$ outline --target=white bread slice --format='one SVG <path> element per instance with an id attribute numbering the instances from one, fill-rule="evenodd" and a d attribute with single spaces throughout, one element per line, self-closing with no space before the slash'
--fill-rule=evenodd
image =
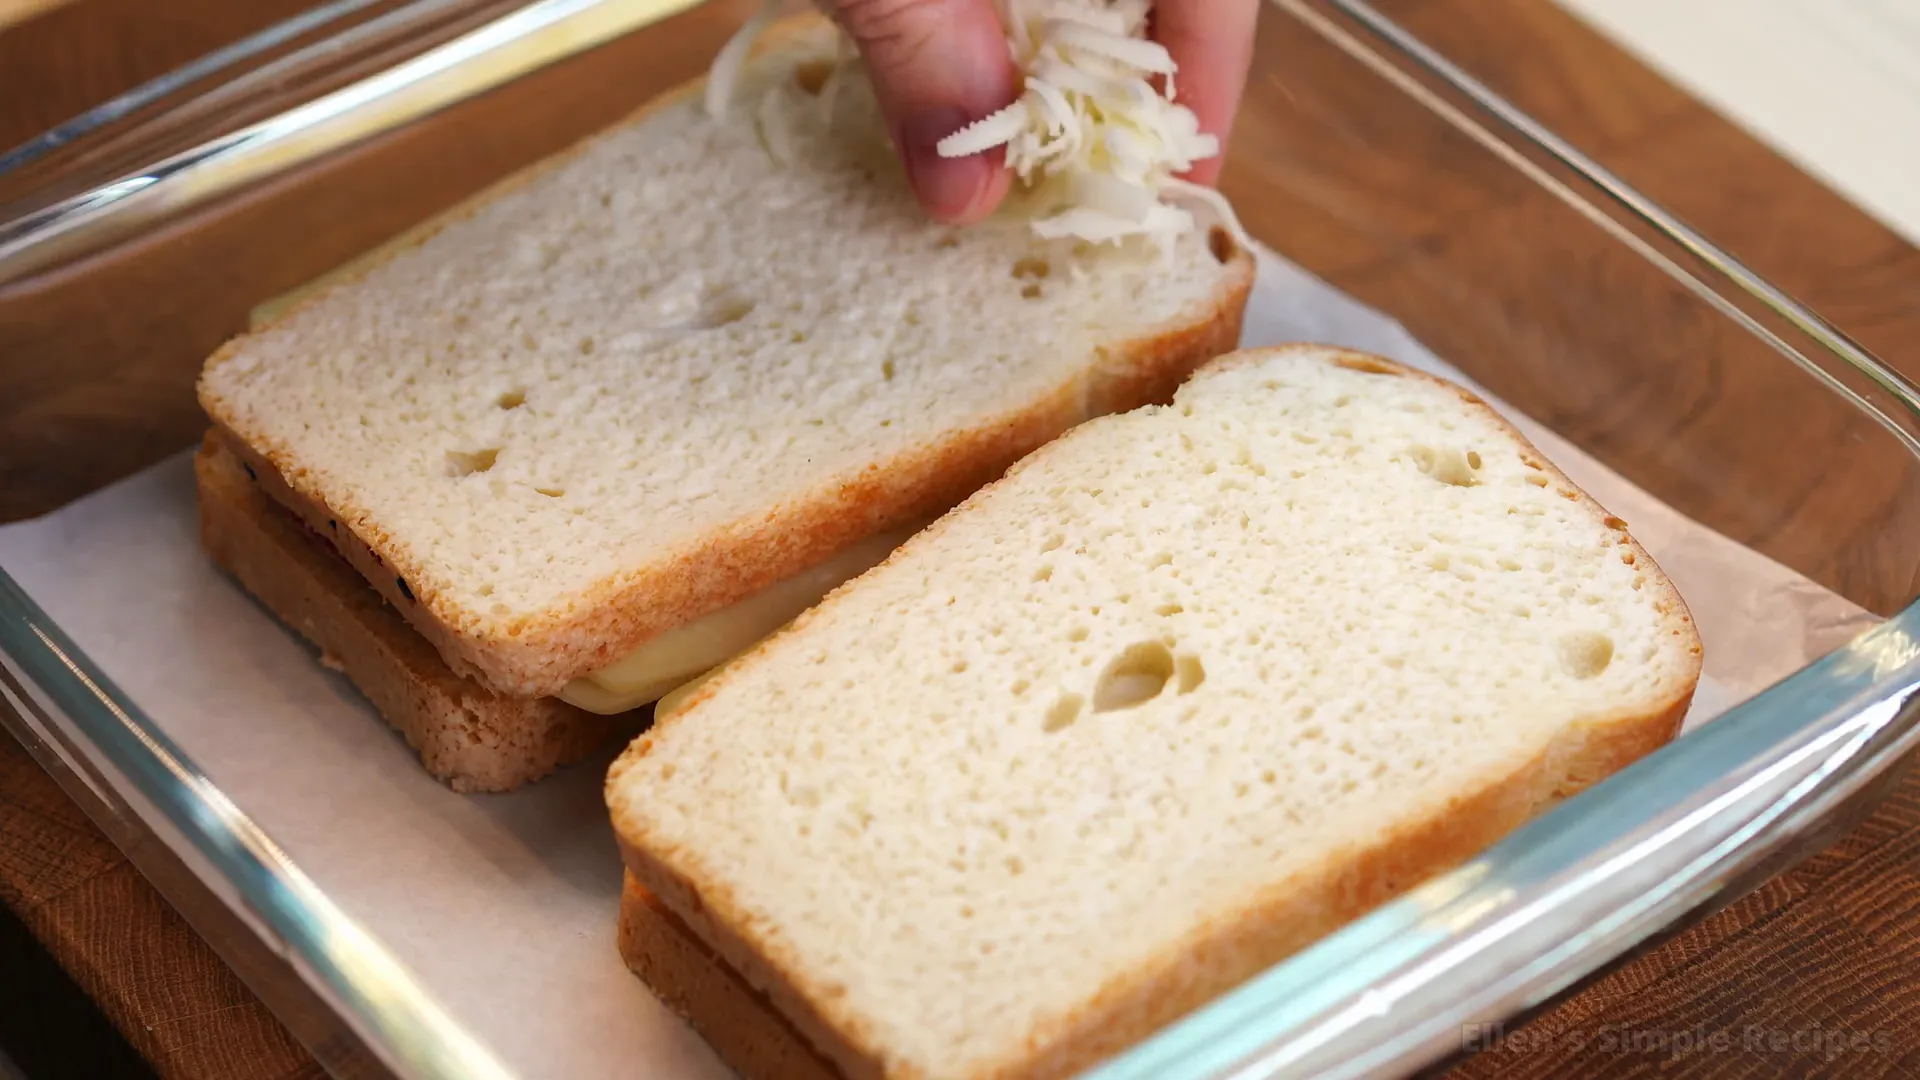
<path id="1" fill-rule="evenodd" d="M 419 754 L 425 770 L 459 792 L 502 792 L 518 788 L 637 731 L 639 718 L 617 719 L 590 714 L 553 699 L 505 699 L 453 674 L 429 645 L 321 539 L 262 493 L 256 480 L 210 435 L 195 458 L 201 541 L 214 560 L 272 613 L 320 650 L 324 663 L 344 673 Z"/>
<path id="2" fill-rule="evenodd" d="M 745 1080 L 839 1080 L 839 1070 L 815 1051 L 765 998 L 747 983 L 628 873 L 624 875 L 617 935 L 618 949 L 626 965 L 655 995 L 707 1041 L 724 1063 Z"/>
<path id="3" fill-rule="evenodd" d="M 1241 353 L 1206 366 L 1168 406 L 1090 422 L 1043 448 L 769 641 L 717 672 L 638 740 L 611 769 L 606 793 L 629 870 L 850 1077 L 1064 1076 L 1117 1051 L 1403 890 L 1479 851 L 1553 800 L 1597 781 L 1673 737 L 1699 679 L 1700 643 L 1683 601 L 1618 520 L 1583 496 L 1493 411 L 1459 388 L 1366 355 L 1302 345 Z"/>
<path id="4" fill-rule="evenodd" d="M 549 695 L 654 637 L 816 564 L 862 538 L 950 507 L 1027 452 L 1088 416 L 1164 399 L 1197 364 L 1234 346 L 1254 264 L 1219 228 L 1193 231 L 1165 264 L 1146 250 L 1041 242 L 1017 213 L 959 231 L 934 224 L 915 206 L 878 123 L 845 91 L 830 125 L 819 79 L 837 41 L 824 19 L 803 15 L 765 34 L 720 122 L 703 112 L 697 83 L 475 201 L 395 251 L 334 282 L 212 356 L 199 383 L 202 405 L 250 465 L 283 478 L 294 509 L 346 531 L 390 572 L 368 576 L 458 672 L 508 696 Z"/>

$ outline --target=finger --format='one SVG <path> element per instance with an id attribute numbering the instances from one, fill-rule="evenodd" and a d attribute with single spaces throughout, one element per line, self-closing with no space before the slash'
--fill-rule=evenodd
<path id="1" fill-rule="evenodd" d="M 935 144 L 955 131 L 1006 106 L 1015 98 L 1017 82 L 1003 29 L 991 0 L 836 0 L 829 11 L 859 47 L 885 117 L 917 197 L 933 217 L 957 224 L 987 216 L 1004 196 L 1009 185 L 1001 151 L 950 159 L 939 156 Z"/>
<path id="2" fill-rule="evenodd" d="M 1208 185 L 1216 183 L 1225 155 L 1228 137 L 1244 88 L 1251 62 L 1260 0 L 1162 0 L 1153 11 L 1153 37 L 1168 49 L 1176 64 L 1175 101 L 1194 111 L 1202 131 L 1219 138 L 1221 151 L 1216 156 L 1196 163 L 1185 178 Z"/>

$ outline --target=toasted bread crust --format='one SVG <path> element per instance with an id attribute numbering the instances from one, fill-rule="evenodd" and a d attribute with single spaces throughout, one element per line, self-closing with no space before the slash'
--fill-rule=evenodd
<path id="1" fill-rule="evenodd" d="M 430 646 L 321 541 L 261 493 L 244 466 L 210 433 L 195 459 L 202 543 L 216 562 L 277 617 L 322 651 L 323 662 L 342 671 L 419 754 L 427 771 L 459 792 L 503 792 L 522 786 L 630 734 L 638 727 L 638 717 L 623 720 L 593 715 L 554 699 L 505 699 L 453 674 Z"/>
<path id="2" fill-rule="evenodd" d="M 1375 843 L 1272 884 L 1244 906 L 1198 926 L 1156 958 L 1108 984 L 1069 1013 L 1038 1024 L 1011 1055 L 956 1076 L 1018 1080 L 1071 1076 L 1118 1052 L 1414 886 L 1467 860 L 1546 808 L 1604 779 L 1671 740 L 1678 732 L 1698 683 L 1702 654 L 1697 630 L 1678 591 L 1620 523 L 1580 490 L 1492 408 L 1462 387 L 1372 355 L 1318 346 L 1284 346 L 1226 357 L 1216 363 L 1231 367 L 1295 348 L 1342 354 L 1338 362 L 1367 371 L 1435 381 L 1495 418 L 1562 496 L 1582 504 L 1596 521 L 1618 532 L 1621 557 L 1643 565 L 1669 632 L 1689 661 L 1652 707 L 1614 710 L 1576 719 L 1538 754 L 1457 797 L 1439 813 L 1404 823 Z M 787 1022 L 849 1078 L 904 1080 L 922 1075 L 887 1059 L 887 1049 L 840 995 L 819 984 L 784 944 L 770 938 L 725 884 L 702 872 L 701 853 L 674 847 L 651 848 L 646 823 L 614 817 L 625 866 L 638 882 L 782 1013 Z M 616 761 L 608 774 L 609 791 L 646 757 L 653 742 L 682 721 L 725 682 L 766 657 L 773 639 L 805 630 L 805 617 L 720 672 Z M 1008 472 L 1006 482 L 1049 452 L 1044 447 Z"/>
<path id="3" fill-rule="evenodd" d="M 769 1003 L 628 874 L 624 877 L 617 945 L 628 968 L 711 1045 L 722 1060 L 746 1080 L 839 1080 L 839 1071 L 817 1054 Z"/>
<path id="4" fill-rule="evenodd" d="M 1253 253 L 1234 248 L 1218 293 L 1145 336 L 1108 346 L 1078 377 L 1025 406 L 971 429 L 954 431 L 850 480 L 834 482 L 714 533 L 700 548 L 607 578 L 564 609 L 533 614 L 506 626 L 488 622 L 427 582 L 428 561 L 401 538 L 332 505 L 295 456 L 264 431 L 247 425 L 201 378 L 200 403 L 233 447 L 258 472 L 270 471 L 281 479 L 274 494 L 308 521 L 337 521 L 344 553 L 362 550 L 377 565 L 367 577 L 434 646 L 451 668 L 501 694 L 529 698 L 557 693 L 569 681 L 604 667 L 656 636 L 752 595 L 876 533 L 940 513 L 992 479 L 1024 455 L 1090 417 L 1165 400 L 1196 367 L 1236 346 L 1254 274 Z M 275 325 L 497 200 L 585 153 L 602 133 L 508 178 L 410 233 L 402 244 L 283 312 L 267 325 Z M 780 19 L 761 36 L 756 51 L 776 49 L 826 24 L 816 13 Z M 671 90 L 607 129 L 627 127 L 702 90 L 704 78 Z M 263 327 L 228 342 L 208 360 L 206 373 L 229 361 Z M 389 577 L 405 580 L 414 599 L 408 602 Z"/>

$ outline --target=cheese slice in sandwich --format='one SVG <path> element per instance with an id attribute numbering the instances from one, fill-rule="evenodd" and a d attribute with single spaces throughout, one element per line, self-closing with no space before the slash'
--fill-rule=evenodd
<path id="1" fill-rule="evenodd" d="M 962 230 L 932 223 L 912 199 L 863 76 L 826 20 L 803 15 L 760 31 L 718 96 L 689 85 L 570 151 L 512 179 L 286 305 L 208 360 L 198 387 L 216 441 L 270 500 L 334 549 L 474 693 L 517 702 L 556 698 L 576 711 L 609 714 L 635 708 L 752 644 L 1030 451 L 1089 417 L 1165 399 L 1198 364 L 1234 346 L 1253 268 L 1230 220 L 1200 206 L 1180 233 L 1105 244 L 1044 235 L 1020 206 Z"/>
<path id="2" fill-rule="evenodd" d="M 1068 1076 L 1122 1049 L 1394 895 L 1480 851 L 1540 810 L 1659 747 L 1676 733 L 1700 676 L 1701 645 L 1682 598 L 1626 530 L 1471 393 L 1375 357 L 1315 345 L 1236 353 L 1205 366 L 1168 404 L 1089 422 L 1039 450 L 792 624 L 683 695 L 611 768 L 606 797 L 635 890 L 671 920 L 630 895 L 623 948 L 644 974 L 684 930 L 845 1077 L 967 1078 Z"/>

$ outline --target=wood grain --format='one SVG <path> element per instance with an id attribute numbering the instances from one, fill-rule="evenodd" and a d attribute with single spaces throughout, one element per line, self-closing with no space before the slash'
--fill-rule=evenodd
<path id="1" fill-rule="evenodd" d="M 1734 329 L 1458 133 L 1435 128 L 1356 66 L 1269 18 L 1225 183 L 1251 228 L 1317 274 L 1397 316 L 1437 351 L 1670 501 L 1882 611 L 1907 598 L 1913 583 L 1917 476 L 1878 433 Z M 201 357 L 240 325 L 250 304 L 323 270 L 540 154 L 562 146 L 697 69 L 750 1 L 730 0 L 454 111 L 437 122 L 346 153 L 298 181 L 270 185 L 90 265 L 0 292 L 0 521 L 45 511 L 190 444 L 200 429 L 190 384 Z M 1457 1077 L 1920 1075 L 1920 995 L 1910 976 L 1920 952 L 1920 780 L 1906 780 L 1872 818 L 1825 852 L 1452 1067 Z M 1913 374 L 1920 374 L 1920 253 L 1542 0 L 1389 0 L 1381 5 L 1479 76 Z M 0 740 L 0 895 L 164 1077 L 317 1076 L 315 1062 L 18 747 Z M 186 0 L 163 9 L 125 0 L 79 0 L 0 33 L 0 144 L 8 145 L 273 17 L 262 2 Z M 1660 1032 L 1724 1033 L 1730 1043 L 1677 1054 Z M 1859 1035 L 1872 1045 L 1831 1054 L 1826 1041 Z M 67 62 L 8 62 L 46 54 Z"/>
<path id="2" fill-rule="evenodd" d="M 41 14 L 68 0 L 0 0 L 0 30 L 10 25 L 23 22 L 30 18 Z"/>

